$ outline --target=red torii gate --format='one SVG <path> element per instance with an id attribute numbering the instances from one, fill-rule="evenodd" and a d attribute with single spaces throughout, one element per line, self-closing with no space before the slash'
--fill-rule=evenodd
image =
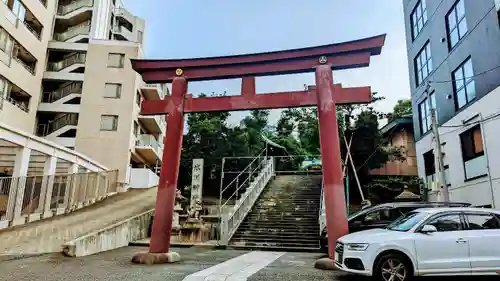
<path id="1" fill-rule="evenodd" d="M 172 82 L 172 94 L 160 101 L 143 101 L 141 115 L 155 115 L 168 114 L 167 123 L 167 133 L 164 143 L 163 164 L 161 170 L 149 253 L 138 253 L 132 261 L 140 263 L 152 263 L 169 262 L 172 258 L 169 252 L 173 213 L 182 144 L 184 121 L 184 113 L 216 111 L 229 111 L 298 107 L 318 105 L 325 203 L 327 223 L 329 255 L 333 258 L 336 240 L 347 233 L 348 229 L 336 111 L 335 104 L 371 103 L 371 87 L 344 88 L 339 84 L 334 84 L 332 70 L 348 69 L 368 66 L 372 55 L 380 55 L 385 39 L 385 34 L 374 37 L 336 44 L 276 52 L 220 57 L 171 60 L 132 60 L 132 67 L 140 74 L 146 83 L 165 83 Z M 315 71 L 316 86 L 309 86 L 307 90 L 277 93 L 255 94 L 255 76 L 262 76 L 311 72 Z M 194 98 L 188 92 L 187 81 L 220 80 L 218 79 L 242 78 L 241 96 L 208 97 Z"/>

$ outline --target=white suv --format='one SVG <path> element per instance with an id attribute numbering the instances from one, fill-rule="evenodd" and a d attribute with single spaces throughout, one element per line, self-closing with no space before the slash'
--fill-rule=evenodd
<path id="1" fill-rule="evenodd" d="M 500 211 L 491 209 L 473 208 L 433 208 L 431 209 L 420 209 L 407 213 L 383 229 L 366 230 L 341 237 L 337 242 L 335 253 L 335 264 L 339 269 L 351 273 L 377 277 L 381 280 L 390 281 L 407 281 L 413 276 L 448 275 L 500 275 L 500 219 Z"/>

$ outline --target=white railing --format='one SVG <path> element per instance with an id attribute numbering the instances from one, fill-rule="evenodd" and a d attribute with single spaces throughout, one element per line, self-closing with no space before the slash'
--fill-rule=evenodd
<path id="1" fill-rule="evenodd" d="M 220 190 L 219 209 L 219 213 L 221 218 L 220 227 L 220 234 L 219 245 L 227 245 L 239 226 L 242 222 L 257 200 L 263 190 L 271 178 L 274 174 L 274 160 L 270 157 L 265 156 L 266 150 L 259 155 L 240 173 L 226 186 Z M 227 199 L 223 197 L 226 191 L 232 192 Z M 246 185 L 248 186 L 243 192 L 240 188 Z M 234 206 L 227 206 L 234 201 Z M 222 211 L 228 209 L 227 213 Z"/>
<path id="2" fill-rule="evenodd" d="M 8 221 L 10 226 L 13 220 L 18 220 L 21 218 L 27 219 L 28 223 L 32 219 L 37 220 L 55 215 L 64 214 L 94 203 L 110 195 L 118 192 L 118 170 L 112 171 L 96 172 L 60 175 L 47 175 L 20 177 L 8 177 L 0 178 L 0 221 Z"/>
<path id="3" fill-rule="evenodd" d="M 153 135 L 152 135 L 142 134 L 144 135 L 139 135 L 137 140 L 136 141 L 136 146 L 148 146 L 152 148 L 159 156 L 160 157 L 162 157 L 163 151 L 162 153 L 162 148 L 160 144 Z"/>
<path id="4" fill-rule="evenodd" d="M 165 95 L 164 88 L 165 86 L 166 85 L 157 83 L 155 84 L 148 83 L 144 85 L 146 86 L 144 87 L 149 88 L 156 88 L 159 94 L 160 98 L 162 98 L 163 99 Z"/>

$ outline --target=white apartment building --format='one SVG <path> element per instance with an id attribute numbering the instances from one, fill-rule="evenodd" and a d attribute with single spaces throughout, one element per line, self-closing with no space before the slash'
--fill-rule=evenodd
<path id="1" fill-rule="evenodd" d="M 442 194 L 438 192 L 442 184 L 437 176 L 436 157 L 442 157 L 451 201 L 468 202 L 475 206 L 499 208 L 500 204 L 500 142 L 496 139 L 500 134 L 500 57 L 498 50 L 500 43 L 500 5 L 498 0 L 450 0 L 444 1 L 422 0 L 402 0 L 404 8 L 409 71 L 418 168 L 418 175 L 424 180 L 429 191 L 429 200 L 438 200 Z M 431 108 L 435 109 L 441 144 L 437 144 L 431 125 Z M 436 155 L 437 145 L 441 147 L 442 155 Z"/>
<path id="2" fill-rule="evenodd" d="M 146 99 L 162 99 L 167 89 L 161 85 L 146 85 L 131 67 L 130 58 L 143 58 L 143 43 L 145 36 L 145 24 L 143 20 L 131 14 L 116 0 L 0 0 L 0 66 L 0 122 L 24 132 L 30 133 L 82 154 L 110 169 L 119 169 L 119 182 L 131 183 L 137 187 L 153 184 L 157 181 L 156 168 L 161 166 L 163 138 L 165 131 L 164 116 L 143 116 L 139 114 L 141 100 Z M 33 158 L 29 173 L 44 173 L 44 159 L 37 163 Z M 9 168 L 13 161 L 0 162 L 0 170 Z M 67 168 L 61 165 L 57 172 L 65 172 Z"/>

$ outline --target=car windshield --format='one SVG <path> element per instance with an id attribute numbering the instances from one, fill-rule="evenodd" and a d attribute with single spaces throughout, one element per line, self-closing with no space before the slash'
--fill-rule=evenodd
<path id="1" fill-rule="evenodd" d="M 386 229 L 396 231 L 406 232 L 407 231 L 414 227 L 414 226 L 425 218 L 426 218 L 428 214 L 424 212 L 413 211 L 403 215 L 390 224 L 386 226 Z"/>

